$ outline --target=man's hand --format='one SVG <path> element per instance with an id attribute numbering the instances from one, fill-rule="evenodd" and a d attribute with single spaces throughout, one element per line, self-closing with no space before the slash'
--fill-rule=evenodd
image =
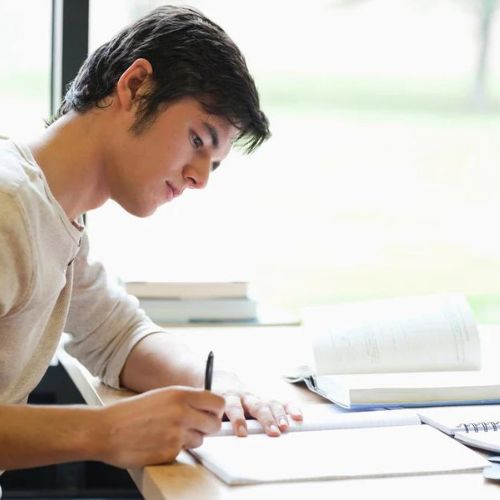
<path id="1" fill-rule="evenodd" d="M 99 448 L 96 459 L 124 468 L 172 462 L 181 450 L 200 446 L 205 435 L 217 432 L 220 428 L 224 405 L 224 399 L 219 395 L 206 391 L 179 386 L 153 390 L 100 409 Z"/>
<path id="2" fill-rule="evenodd" d="M 160 333 L 147 336 L 138 343 L 131 352 L 126 362 L 120 378 L 122 385 L 137 392 L 148 391 L 155 388 L 180 385 L 198 387 L 203 385 L 205 357 L 201 359 L 194 356 L 188 348 L 173 337 Z M 234 373 L 222 371 L 214 371 L 213 388 L 214 393 L 220 394 L 225 400 L 225 414 L 232 424 L 236 436 L 247 436 L 246 417 L 256 418 L 269 436 L 278 436 L 289 427 L 289 417 L 298 421 L 302 420 L 302 414 L 296 406 L 290 403 L 284 404 L 277 401 L 268 401 L 256 396 L 244 388 L 242 384 Z"/>
<path id="3" fill-rule="evenodd" d="M 262 399 L 248 391 L 244 389 L 242 384 L 236 376 L 237 375 L 227 372 L 218 371 L 214 373 L 214 391 L 222 395 L 225 400 L 225 406 L 224 413 L 232 425 L 234 434 L 241 437 L 247 436 L 247 430 L 246 417 L 250 417 L 256 419 L 262 426 L 267 435 L 275 437 L 279 436 L 282 432 L 287 430 L 289 426 L 289 417 L 297 421 L 302 421 L 303 417 L 299 408 L 294 403 L 282 403 L 276 400 L 268 400 Z"/>

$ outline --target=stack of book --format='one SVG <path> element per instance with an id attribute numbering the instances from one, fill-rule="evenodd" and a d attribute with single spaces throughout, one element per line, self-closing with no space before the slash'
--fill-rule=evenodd
<path id="1" fill-rule="evenodd" d="M 125 282 L 127 292 L 137 297 L 141 307 L 154 322 L 161 324 L 205 323 L 218 322 L 255 322 L 257 318 L 257 303 L 249 297 L 248 282 L 221 282 Z"/>

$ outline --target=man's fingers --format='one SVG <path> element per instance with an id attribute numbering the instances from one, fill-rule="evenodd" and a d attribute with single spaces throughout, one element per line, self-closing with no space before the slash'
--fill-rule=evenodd
<path id="1" fill-rule="evenodd" d="M 286 431 L 289 427 L 289 422 L 286 410 L 282 403 L 275 401 L 269 401 L 269 405 L 276 422 L 281 432 L 282 431 Z"/>
<path id="2" fill-rule="evenodd" d="M 203 435 L 208 434 L 212 434 L 216 433 L 220 430 L 221 424 L 221 419 L 216 415 L 204 411 L 194 410 L 193 409 L 185 413 L 184 418 L 184 423 L 188 429 L 202 433 Z"/>
<path id="3" fill-rule="evenodd" d="M 250 415 L 257 419 L 263 427 L 265 432 L 270 436 L 279 436 L 281 433 L 275 418 L 269 404 L 250 394 L 245 394 L 242 399 L 243 399 L 244 407 Z"/>
<path id="4" fill-rule="evenodd" d="M 276 400 L 263 400 L 248 392 L 228 392 L 224 394 L 226 403 L 225 410 L 225 414 L 232 425 L 234 434 L 238 436 L 246 436 L 248 433 L 245 416 L 249 416 L 255 418 L 263 428 L 267 435 L 275 437 L 288 430 L 290 426 L 289 416 L 295 421 L 303 421 L 302 413 L 298 406 L 290 402 L 284 404 Z"/>
<path id="5" fill-rule="evenodd" d="M 288 416 L 289 416 L 295 421 L 301 422 L 303 420 L 303 416 L 301 411 L 295 404 L 290 402 L 283 404 L 278 401 L 270 401 L 269 404 L 271 408 L 276 421 L 281 431 L 285 431 L 289 429 L 290 423 Z"/>
<path id="6" fill-rule="evenodd" d="M 225 413 L 232 425 L 233 430 L 235 434 L 240 437 L 244 437 L 248 434 L 244 410 L 242 405 L 240 396 L 235 394 L 227 394 L 225 397 L 226 402 Z"/>
<path id="7" fill-rule="evenodd" d="M 291 416 L 293 420 L 299 421 L 303 421 L 303 416 L 302 412 L 299 407 L 295 404 L 291 402 L 289 402 L 285 404 L 285 406 L 286 412 Z"/>
<path id="8" fill-rule="evenodd" d="M 190 449 L 199 447 L 203 444 L 204 434 L 196 430 L 190 430 L 186 431 L 185 436 L 185 440 L 183 448 L 186 449 Z"/>
<path id="9" fill-rule="evenodd" d="M 197 410 L 200 410 L 211 413 L 215 415 L 221 420 L 224 410 L 225 404 L 225 399 L 221 396 L 215 393 L 207 391 L 193 390 L 189 395 L 189 403 L 191 407 Z"/>

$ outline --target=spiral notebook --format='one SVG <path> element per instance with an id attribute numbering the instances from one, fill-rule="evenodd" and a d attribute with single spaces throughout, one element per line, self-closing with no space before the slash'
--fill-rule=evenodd
<path id="1" fill-rule="evenodd" d="M 500 453 L 500 405 L 475 405 L 473 406 L 458 406 L 442 407 L 419 409 L 417 412 L 422 422 L 434 427 L 449 435 L 453 436 L 462 443 L 485 450 Z"/>

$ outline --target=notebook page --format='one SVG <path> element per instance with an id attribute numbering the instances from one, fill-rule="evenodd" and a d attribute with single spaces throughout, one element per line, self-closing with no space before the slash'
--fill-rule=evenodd
<path id="1" fill-rule="evenodd" d="M 488 463 L 483 457 L 433 428 L 425 425 L 407 426 L 288 433 L 278 438 L 272 438 L 261 434 L 240 438 L 230 436 L 205 438 L 203 446 L 190 451 L 201 463 L 228 484 L 248 484 L 264 482 L 294 481 L 404 475 L 480 470 Z"/>

